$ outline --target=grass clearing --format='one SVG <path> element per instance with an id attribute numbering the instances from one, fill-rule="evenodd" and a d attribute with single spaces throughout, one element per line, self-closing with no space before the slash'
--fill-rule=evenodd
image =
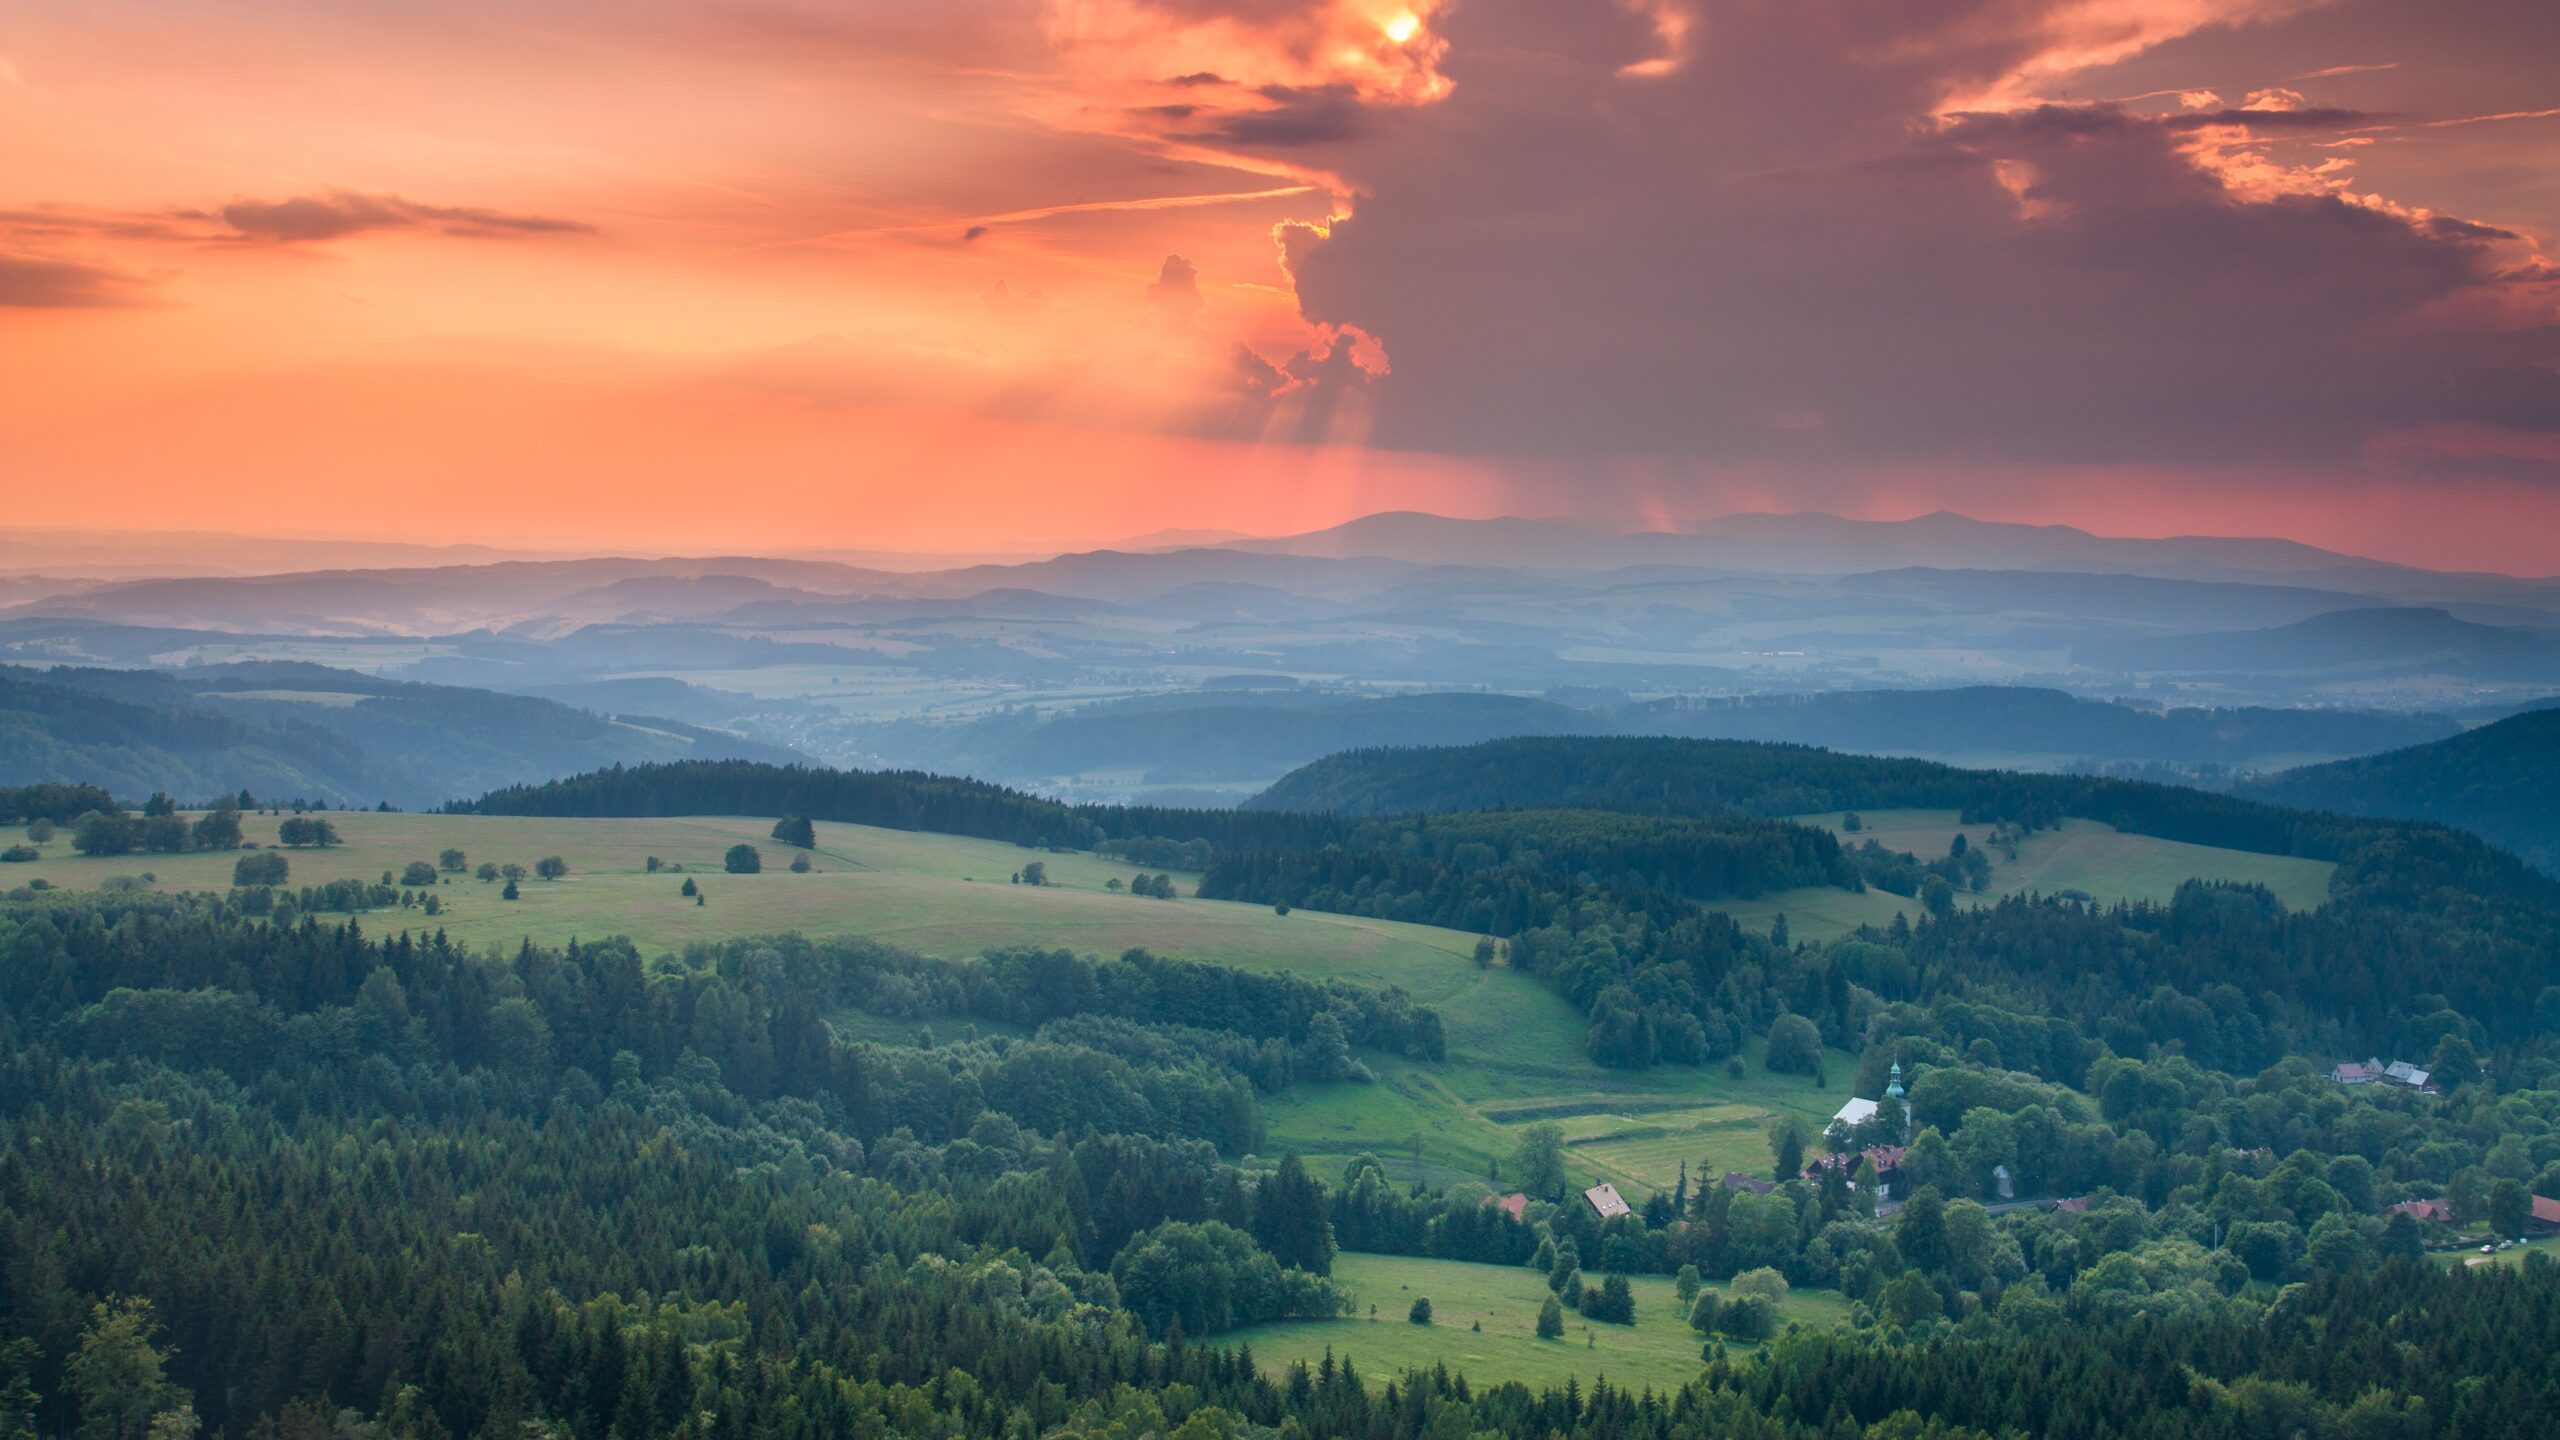
<path id="1" fill-rule="evenodd" d="M 1294 1148 L 1320 1160 L 1376 1151 L 1399 1178 L 1484 1179 L 1517 1149 L 1521 1129 L 1544 1112 L 1572 1111 L 1568 1167 L 1582 1185 L 1610 1179 L 1636 1197 L 1674 1184 L 1680 1162 L 1764 1173 L 1769 1163 L 1759 1132 L 1773 1113 L 1796 1113 L 1817 1129 L 1845 1097 L 1853 1061 L 1835 1051 L 1823 1083 L 1762 1071 L 1756 1043 L 1738 1080 L 1719 1066 L 1620 1073 L 1592 1065 L 1584 1050 L 1585 1019 L 1562 997 L 1527 973 L 1472 963 L 1473 936 L 1434 927 L 1187 898 L 1165 903 L 1106 890 L 1138 870 L 1088 853 L 1048 853 L 972 838 L 820 823 L 811 874 L 787 873 L 793 851 L 769 839 L 770 820 L 747 818 L 563 819 L 331 811 L 344 845 L 288 852 L 292 884 L 374 879 L 455 846 L 475 865 L 563 857 L 571 872 L 561 881 L 523 880 L 517 902 L 467 875 L 442 877 L 439 916 L 395 908 L 358 917 L 368 933 L 441 928 L 462 944 L 503 948 L 627 935 L 652 955 L 704 942 L 786 931 L 867 937 L 932 954 L 964 957 L 995 946 L 1039 945 L 1107 955 L 1134 946 L 1189 960 L 1373 986 L 1399 985 L 1443 1015 L 1451 1053 L 1443 1064 L 1367 1055 L 1376 1082 L 1300 1085 L 1263 1103 L 1270 1155 Z M 95 888 L 110 876 L 155 874 L 159 890 L 228 888 L 233 853 L 81 858 L 57 838 L 41 860 L 0 871 L 0 885 L 40 878 L 69 889 Z M 757 875 L 726 875 L 721 856 L 740 841 L 758 846 L 767 868 Z M 249 837 L 272 842 L 280 816 L 245 816 Z M 1013 873 L 1037 860 L 1052 883 L 1037 887 L 1011 884 Z M 917 1027 L 901 1021 L 875 1037 L 910 1042 Z M 678 893 L 688 877 L 704 891 L 700 906 Z M 649 856 L 684 869 L 646 872 Z"/>
<path id="2" fill-rule="evenodd" d="M 1996 864 L 1981 896 L 1959 895 L 1959 903 L 1977 903 L 2019 894 L 2079 891 L 2104 904 L 2125 901 L 2167 902 L 2186 879 L 2261 883 L 2289 908 L 2307 910 L 2326 902 L 2333 862 L 2259 854 L 2125 833 L 2098 822 L 2076 819 L 2026 837 L 2015 860 L 1990 850 Z M 1917 916 L 1919 901 L 1871 889 L 1861 894 L 1817 886 L 1717 905 L 1747 928 L 1765 933 L 1777 915 L 1785 914 L 1794 938 L 1819 942 L 1867 925 L 1888 926 L 1895 912 Z M 1795 821 L 1831 831 L 1847 846 L 1870 840 L 1926 860 L 1944 855 L 1959 832 L 1975 847 L 1987 843 L 1991 826 L 1963 824 L 1956 810 L 1861 811 L 1862 830 L 1852 833 L 1842 829 L 1843 812 L 1794 816 Z"/>
<path id="3" fill-rule="evenodd" d="M 939 955 L 968 955 L 996 946 L 1037 945 L 1108 954 L 1134 946 L 1193 960 L 1451 994 L 1473 982 L 1472 937 L 1424 926 L 1194 899 L 1155 901 L 1105 889 L 1139 874 L 1139 868 L 1085 853 L 1049 853 L 981 839 L 819 823 L 812 874 L 789 874 L 790 849 L 770 839 L 771 820 L 746 818 L 566 819 L 329 812 L 344 845 L 288 851 L 293 886 L 343 879 L 373 880 L 450 847 L 464 849 L 469 862 L 532 863 L 555 854 L 571 866 L 562 881 L 522 881 L 519 901 L 502 900 L 499 885 L 451 874 L 437 887 L 442 914 L 393 909 L 360 916 L 369 932 L 439 928 L 468 945 L 560 944 L 623 933 L 652 954 L 688 944 L 779 932 L 864 936 Z M 95 889 L 111 876 L 152 874 L 161 891 L 227 889 L 236 853 L 79 857 L 58 837 L 40 860 L 0 870 L 0 884 L 15 886 L 40 878 L 66 889 Z M 766 868 L 755 876 L 724 873 L 723 854 L 740 841 L 758 846 Z M 243 826 L 253 840 L 272 843 L 279 817 L 247 816 Z M 1011 884 L 1015 871 L 1037 860 L 1052 883 L 1037 887 Z M 688 877 L 705 892 L 700 906 L 678 893 Z M 649 856 L 684 868 L 647 873 Z"/>
<path id="4" fill-rule="evenodd" d="M 1382 1384 L 1409 1369 L 1443 1363 L 1481 1385 L 1513 1379 L 1538 1389 L 1576 1378 L 1586 1387 L 1604 1374 L 1614 1385 L 1668 1391 L 1690 1380 L 1701 1367 L 1705 1338 L 1689 1328 L 1671 1278 L 1656 1276 L 1631 1277 L 1637 1317 L 1634 1327 L 1590 1323 L 1568 1310 L 1564 1337 L 1545 1341 L 1535 1337 L 1535 1316 L 1548 1293 L 1543 1276 L 1529 1268 L 1346 1253 L 1337 1258 L 1334 1274 L 1355 1297 L 1353 1318 L 1258 1325 L 1219 1338 L 1250 1345 L 1258 1365 L 1276 1375 L 1298 1360 L 1314 1366 L 1327 1349 L 1352 1359 L 1373 1384 Z M 1832 1292 L 1794 1292 L 1783 1305 L 1784 1320 L 1821 1326 L 1846 1321 L 1847 1303 Z M 1406 1318 L 1417 1297 L 1432 1301 L 1432 1323 L 1416 1326 Z"/>

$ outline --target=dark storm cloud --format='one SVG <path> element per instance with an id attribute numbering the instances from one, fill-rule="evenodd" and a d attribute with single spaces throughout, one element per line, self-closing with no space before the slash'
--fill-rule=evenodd
<path id="1" fill-rule="evenodd" d="M 1366 111 L 1350 86 L 1297 87 L 1273 85 L 1259 91 L 1273 108 L 1229 113 L 1214 128 L 1192 137 L 1250 149 L 1284 149 L 1331 144 L 1355 138 L 1366 130 Z"/>
<path id="2" fill-rule="evenodd" d="M 1803 462 L 2352 463 L 2379 431 L 2449 423 L 2560 430 L 2560 330 L 2517 321 L 2498 227 L 2361 205 L 2277 160 L 2285 184 L 2247 173 L 2232 153 L 2378 123 L 2352 108 L 2250 104 L 2150 115 L 2108 105 L 2054 105 L 1937 120 L 1946 98 L 1989 86 L 2053 45 L 2045 7 L 1978 0 L 1929 7 L 1875 0 L 1811 7 L 1788 0 L 1729 0 L 1714 7 L 1690 62 L 1658 78 L 1620 73 L 1639 53 L 1571 56 L 1524 42 L 1554 23 L 1536 0 L 1482 0 L 1450 14 L 1452 96 L 1440 105 L 1366 113 L 1367 140 L 1340 163 L 1362 193 L 1351 218 L 1283 236 L 1305 314 L 1377 335 L 1394 363 L 1374 392 L 1377 443 L 1493 456 L 1773 458 Z"/>

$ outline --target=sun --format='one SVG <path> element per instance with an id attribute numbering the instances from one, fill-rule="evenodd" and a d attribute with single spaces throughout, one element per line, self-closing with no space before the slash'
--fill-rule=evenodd
<path id="1" fill-rule="evenodd" d="M 1421 19 L 1411 11 L 1404 11 L 1386 20 L 1381 27 L 1386 38 L 1392 43 L 1401 45 L 1411 40 L 1421 29 Z"/>

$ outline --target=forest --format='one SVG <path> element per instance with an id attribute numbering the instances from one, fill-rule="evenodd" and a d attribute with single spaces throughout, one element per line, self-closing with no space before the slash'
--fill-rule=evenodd
<path id="1" fill-rule="evenodd" d="M 1290 1437 L 1810 1435 L 2474 1435 L 2560 1414 L 2560 1381 L 2539 1361 L 2560 1325 L 2560 1269 L 2537 1246 L 2518 1263 L 2446 1268 L 2456 1237 L 2523 1235 L 2560 1199 L 2560 911 L 2534 871 L 2442 828 L 2151 800 L 2148 787 L 1992 776 L 1966 798 L 1931 771 L 1822 797 L 1954 798 L 2020 832 L 2088 809 L 2183 824 L 2219 814 L 2339 859 L 2329 904 L 2304 913 L 2249 885 L 2189 882 L 2165 905 L 2020 897 L 1914 913 L 1819 944 L 1745 931 L 1715 904 L 1776 888 L 1975 884 L 1960 856 L 1902 856 L 1730 804 L 1692 815 L 1668 803 L 1708 767 L 1590 786 L 1511 766 L 1520 798 L 1580 805 L 1366 817 L 1078 808 L 975 782 L 710 763 L 606 772 L 482 801 L 503 813 L 742 813 L 886 822 L 1204 869 L 1200 896 L 1427 921 L 1482 935 L 1472 961 L 1535 974 L 1582 1010 L 1597 1063 L 1817 1069 L 1852 1054 L 1860 1096 L 1905 1076 L 1908 1100 L 1840 1134 L 1772 1118 L 1765 1167 L 1737 1178 L 1699 1161 L 1612 1218 L 1580 1199 L 1560 1125 L 1526 1118 L 1485 1179 L 1395 1178 L 1376 1156 L 1271 1155 L 1269 1107 L 1453 1064 L 1441 1015 L 1398 990 L 1124 954 L 1018 947 L 933 957 L 862 939 L 747 938 L 649 956 L 624 940 L 469 951 L 405 915 L 434 882 L 285 889 L 263 849 L 223 893 L 13 891 L 0 905 L 0 1422 L 8 1436 L 675 1436 L 889 1434 Z M 1543 1280 L 1539 1334 L 1641 1322 L 1629 1277 L 1672 1278 L 1699 1369 L 1673 1391 L 1523 1384 L 1447 1366 L 1388 1377 L 1338 1362 L 1261 1365 L 1229 1331 L 1342 1316 L 1353 1302 L 1330 1274 L 1341 1251 L 1520 1268 Z M 130 817 L 76 786 L 0 793 L 22 823 L 227 849 L 239 799 L 188 820 L 162 795 Z M 2418 1059 L 2429 1088 L 2337 1085 L 2321 1057 L 2371 1052 Z M 1752 746 L 1742 774 L 1795 792 L 1833 760 Z M 1844 1326 L 1785 1324 L 1789 1290 L 1841 1297 Z"/>
<path id="2" fill-rule="evenodd" d="M 2560 1418 L 2560 1378 L 2543 1361 L 2560 1315 L 2560 1265 L 2441 1270 L 2392 1200 L 2451 1168 L 2450 1203 L 2495 1214 L 2560 1187 L 2560 1068 L 2541 1050 L 2450 1084 L 2445 1104 L 2339 1090 L 2297 1060 L 2239 1079 L 2176 1058 L 2089 1061 L 2080 1095 L 1958 1058 L 2001 1030 L 1990 1018 L 1893 1006 L 1868 1063 L 1898 1055 L 1917 1068 L 1912 1197 L 1881 1220 L 1834 1169 L 1757 1191 L 1701 1182 L 1604 1223 L 1546 1173 L 1553 1133 L 1529 1126 L 1512 1173 L 1536 1195 L 1522 1220 L 1484 1203 L 1485 1187 L 1396 1185 L 1365 1157 L 1330 1179 L 1293 1157 L 1253 1162 L 1252 1097 L 1384 1046 L 1429 1047 L 1412 1009 L 1281 979 L 1247 992 L 1169 961 L 1007 953 L 965 963 L 781 939 L 645 960 L 623 944 L 479 955 L 309 919 L 281 928 L 212 897 L 61 897 L 0 912 L 7 1023 L 0 1035 L 0 1425 L 13 1434 L 687 1437 L 870 1434 L 1282 1437 L 1805 1435 L 2484 1435 Z M 1677 1273 L 1698 1304 L 1699 1375 L 1671 1394 L 1574 1385 L 1543 1391 L 1443 1368 L 1387 1378 L 1333 1362 L 1270 1372 L 1217 1334 L 1257 1319 L 1338 1312 L 1327 1270 L 1344 1247 L 1538 1267 L 1560 1307 L 1612 1324 L 1626 1273 Z M 1792 1284 L 1836 1287 L 1856 1300 L 1848 1329 L 1773 1334 L 1755 1296 Z M 1994 1158 L 2093 1199 L 2078 1212 L 1995 1215 L 1977 1199 Z M 843 1003 L 904 1007 L 945 1037 L 897 1046 L 839 1038 L 826 1016 Z M 1246 1074 L 1270 1046 L 1278 1074 Z"/>

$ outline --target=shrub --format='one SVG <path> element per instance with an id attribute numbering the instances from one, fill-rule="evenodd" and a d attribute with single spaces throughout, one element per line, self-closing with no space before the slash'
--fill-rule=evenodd
<path id="1" fill-rule="evenodd" d="M 1562 1336 L 1564 1329 L 1561 1305 L 1555 1296 L 1550 1295 L 1543 1301 L 1536 1322 L 1536 1335 L 1542 1339 L 1555 1339 Z"/>
<path id="2" fill-rule="evenodd" d="M 566 875 L 570 868 L 565 860 L 558 856 L 548 856 L 536 861 L 535 872 L 543 880 L 556 880 Z"/>
<path id="3" fill-rule="evenodd" d="M 1818 1068 L 1821 1054 L 1821 1034 L 1811 1019 L 1790 1013 L 1780 1015 L 1769 1027 L 1765 1064 L 1772 1072 L 1810 1074 Z"/>
<path id="4" fill-rule="evenodd" d="M 234 863 L 232 885 L 239 887 L 270 886 L 285 883 L 289 872 L 289 863 L 285 855 L 273 851 L 258 851 L 241 855 Z"/>
<path id="5" fill-rule="evenodd" d="M 460 873 L 466 869 L 467 859 L 465 852 L 458 848 L 446 848 L 439 853 L 437 864 L 440 869 L 449 872 Z"/>
<path id="6" fill-rule="evenodd" d="M 813 848 L 815 843 L 814 826 L 809 818 L 795 816 L 784 818 L 776 823 L 770 833 L 770 838 L 787 846 L 805 849 Z"/>
<path id="7" fill-rule="evenodd" d="M 755 874 L 761 871 L 761 853 L 751 844 L 740 843 L 730 847 L 724 855 L 724 869 L 732 874 Z"/>
<path id="8" fill-rule="evenodd" d="M 1612 1273 L 1605 1277 L 1600 1287 L 1586 1296 L 1582 1311 L 1586 1318 L 1600 1322 L 1631 1326 L 1636 1322 L 1631 1287 L 1625 1275 Z"/>
<path id="9" fill-rule="evenodd" d="M 1777 1307 L 1765 1298 L 1754 1296 L 1737 1296 L 1724 1305 L 1719 1320 L 1719 1329 L 1726 1335 L 1737 1340 L 1756 1341 L 1765 1339 L 1776 1330 Z"/>
<path id="10" fill-rule="evenodd" d="M 1689 1323 L 1693 1329 L 1703 1333 L 1713 1331 L 1717 1326 L 1722 1308 L 1722 1300 L 1714 1291 L 1702 1290 L 1696 1296 L 1689 1314 Z"/>
<path id="11" fill-rule="evenodd" d="M 501 893 L 502 900 L 513 901 L 520 899 L 520 889 L 517 881 L 511 878 L 506 883 Z"/>
<path id="12" fill-rule="evenodd" d="M 1413 1302 L 1408 1315 L 1408 1322 L 1416 1325 L 1429 1325 L 1432 1321 L 1432 1304 L 1428 1298 L 1418 1298 Z"/>
<path id="13" fill-rule="evenodd" d="M 699 892 L 696 881 L 691 878 L 687 878 L 683 881 L 680 891 L 680 895 L 689 898 L 697 896 Z"/>
<path id="14" fill-rule="evenodd" d="M 788 869 L 795 874 L 809 874 L 813 868 L 809 855 L 802 853 L 794 856 Z"/>
<path id="15" fill-rule="evenodd" d="M 431 862 L 421 860 L 408 862 L 401 872 L 400 884 L 411 887 L 421 887 L 432 886 L 438 883 L 438 870 Z"/>
<path id="16" fill-rule="evenodd" d="M 26 844 L 14 844 L 0 851 L 0 863 L 19 863 L 35 861 L 41 858 L 41 851 L 34 846 Z"/>
<path id="17" fill-rule="evenodd" d="M 1737 1275 L 1731 1283 L 1731 1292 L 1737 1298 L 1755 1297 L 1765 1299 L 1774 1305 L 1784 1300 L 1789 1291 L 1789 1284 L 1782 1274 L 1774 1268 L 1764 1266 L 1745 1271 Z"/>

